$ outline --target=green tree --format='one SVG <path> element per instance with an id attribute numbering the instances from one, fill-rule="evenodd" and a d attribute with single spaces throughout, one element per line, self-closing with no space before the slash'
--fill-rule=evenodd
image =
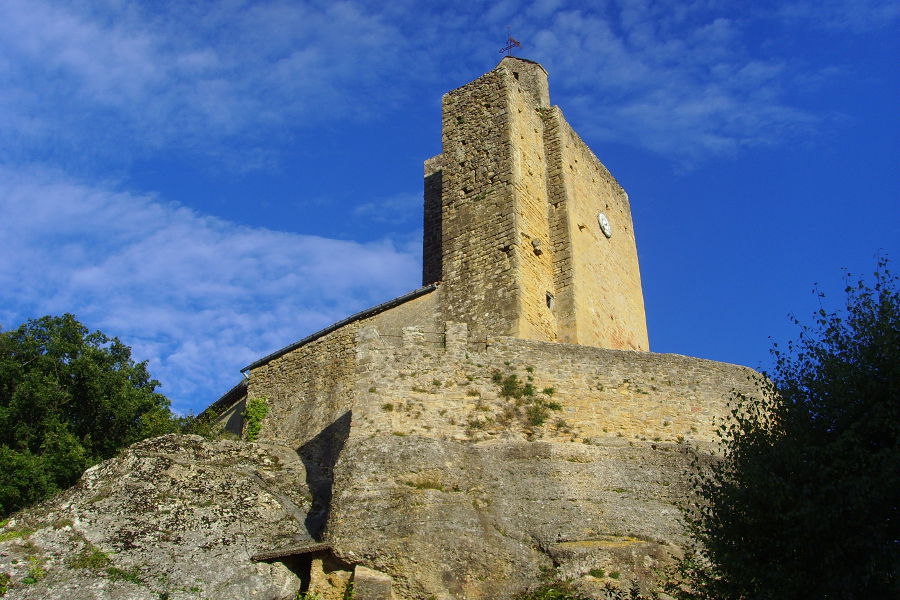
<path id="1" fill-rule="evenodd" d="M 4 515 L 45 498 L 75 482 L 86 467 L 113 456 L 122 447 L 151 436 L 177 431 L 182 421 L 171 413 L 168 399 L 154 391 L 159 383 L 150 377 L 145 362 L 133 362 L 129 348 L 118 340 L 97 332 L 90 332 L 69 313 L 60 317 L 48 316 L 29 321 L 15 330 L 0 333 L 0 515 Z"/>
<path id="2" fill-rule="evenodd" d="M 895 279 L 881 260 L 872 287 L 862 283 L 848 286 L 846 309 L 835 313 L 820 309 L 812 326 L 802 326 L 799 340 L 788 345 L 786 351 L 774 348 L 775 366 L 763 399 L 738 397 L 730 417 L 720 430 L 725 460 L 700 471 L 695 483 L 701 502 L 688 512 L 688 525 L 701 549 L 700 554 L 690 553 L 681 566 L 691 583 L 678 594 L 683 598 L 764 599 L 803 599 L 900 598 L 900 444 L 900 297 Z"/>

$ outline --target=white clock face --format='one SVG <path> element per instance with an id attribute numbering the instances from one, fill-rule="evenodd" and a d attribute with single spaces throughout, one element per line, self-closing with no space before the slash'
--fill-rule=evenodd
<path id="1" fill-rule="evenodd" d="M 598 222 L 601 230 L 605 236 L 605 237 L 610 238 L 612 234 L 611 226 L 605 214 L 601 212 L 598 215 Z"/>

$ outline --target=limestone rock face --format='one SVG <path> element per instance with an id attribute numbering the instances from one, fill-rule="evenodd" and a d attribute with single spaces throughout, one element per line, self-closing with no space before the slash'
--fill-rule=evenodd
<path id="1" fill-rule="evenodd" d="M 687 490 L 681 474 L 691 457 L 684 444 L 606 439 L 587 442 L 509 438 L 475 442 L 392 434 L 343 436 L 338 454 L 328 459 L 329 436 L 324 436 L 318 451 L 244 442 L 210 442 L 196 436 L 164 436 L 136 444 L 117 457 L 88 470 L 76 486 L 48 502 L 14 516 L 0 530 L 0 572 L 12 576 L 7 599 L 137 600 L 238 599 L 293 600 L 301 588 L 330 600 L 341 600 L 352 580 L 356 600 L 449 600 L 459 598 L 508 600 L 538 582 L 543 569 L 554 568 L 559 575 L 577 580 L 583 590 L 601 599 L 605 573 L 647 584 L 683 541 L 675 505 Z"/>
<path id="2" fill-rule="evenodd" d="M 170 435 L 140 442 L 118 456 L 88 470 L 76 486 L 49 501 L 14 516 L 0 531 L 0 572 L 12 576 L 6 599 L 129 600 L 190 599 L 242 600 L 257 598 L 268 600 L 294 598 L 301 580 L 282 563 L 253 562 L 250 555 L 276 547 L 310 541 L 303 523 L 311 502 L 305 483 L 305 468 L 295 452 L 286 448 L 228 441 L 208 442 L 199 437 Z"/>
<path id="3" fill-rule="evenodd" d="M 619 573 L 621 580 L 652 581 L 653 569 L 665 563 L 683 540 L 674 503 L 687 492 L 682 473 L 690 458 L 683 445 L 611 440 L 593 444 L 514 440 L 466 443 L 413 436 L 382 436 L 348 439 L 336 468 L 328 538 L 335 552 L 347 563 L 367 563 L 394 577 L 394 592 L 398 598 L 510 598 L 538 581 L 543 569 L 556 566 L 560 575 L 577 579 L 585 591 L 603 596 L 600 589 L 607 579 L 587 574 L 591 572 Z"/>

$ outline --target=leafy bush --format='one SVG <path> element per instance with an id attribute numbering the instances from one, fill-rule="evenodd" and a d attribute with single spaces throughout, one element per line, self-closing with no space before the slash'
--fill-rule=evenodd
<path id="1" fill-rule="evenodd" d="M 499 395 L 507 399 L 511 398 L 518 399 L 524 395 L 524 386 L 516 374 L 511 374 L 499 380 L 500 386 Z"/>
<path id="2" fill-rule="evenodd" d="M 46 571 L 43 565 L 43 561 L 39 558 L 35 556 L 28 556 L 27 558 L 29 565 L 26 577 L 22 578 L 22 583 L 29 585 L 34 584 L 46 577 Z"/>
<path id="3" fill-rule="evenodd" d="M 136 570 L 126 570 L 115 567 L 108 567 L 105 571 L 109 578 L 113 581 L 126 581 L 138 585 L 143 584 L 143 581 Z"/>
<path id="4" fill-rule="evenodd" d="M 120 448 L 148 437 L 179 431 L 182 421 L 170 412 L 168 399 L 154 391 L 159 383 L 151 378 L 144 362 L 136 363 L 132 360 L 130 348 L 98 331 L 90 332 L 69 313 L 60 317 L 48 316 L 29 321 L 14 330 L 0 333 L 0 515 L 5 515 L 48 497 L 58 490 L 72 485 L 87 467 L 115 455 Z"/>
<path id="5" fill-rule="evenodd" d="M 262 422 L 269 410 L 266 398 L 261 397 L 259 398 L 252 398 L 248 399 L 244 413 L 245 421 L 245 431 L 246 439 L 251 442 L 257 440 L 262 426 Z"/>
<path id="6" fill-rule="evenodd" d="M 515 414 L 521 415 L 518 409 L 524 405 L 524 416 L 525 424 L 530 427 L 539 427 L 544 424 L 549 417 L 551 410 L 562 410 L 561 403 L 548 399 L 556 392 L 553 387 L 544 388 L 543 393 L 545 397 L 538 395 L 536 386 L 529 382 L 522 382 L 515 372 L 505 376 L 499 371 L 495 371 L 492 375 L 492 381 L 499 386 L 498 395 L 509 400 L 515 400 L 515 409 L 503 417 L 506 421 Z M 534 373 L 534 367 L 529 367 L 525 369 L 530 373 Z M 534 378 L 529 374 L 528 379 Z"/>
<path id="7" fill-rule="evenodd" d="M 730 419 L 720 428 L 724 460 L 698 473 L 694 484 L 701 500 L 688 515 L 691 530 L 704 551 L 689 553 L 680 569 L 688 581 L 678 595 L 683 598 L 748 598 L 761 599 L 828 598 L 835 599 L 900 597 L 900 402 L 900 297 L 896 280 L 881 261 L 872 288 L 862 282 L 847 287 L 846 309 L 839 312 L 818 311 L 812 327 L 802 327 L 798 341 L 773 351 L 776 361 L 767 392 L 761 399 L 738 395 Z"/>
<path id="8" fill-rule="evenodd" d="M 531 404 L 526 409 L 526 413 L 528 424 L 536 427 L 540 426 L 545 422 L 549 415 L 549 411 L 548 407 L 542 404 Z"/>
<path id="9" fill-rule="evenodd" d="M 230 431 L 225 430 L 215 414 L 210 412 L 205 412 L 198 415 L 189 415 L 180 419 L 180 433 L 198 435 L 210 440 L 233 439 L 238 439 L 237 435 Z"/>

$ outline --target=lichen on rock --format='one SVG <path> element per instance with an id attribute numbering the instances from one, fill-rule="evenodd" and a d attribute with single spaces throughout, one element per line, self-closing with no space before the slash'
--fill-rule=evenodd
<path id="1" fill-rule="evenodd" d="M 285 544 L 311 542 L 303 523 L 312 500 L 305 486 L 305 468 L 293 450 L 279 446 L 230 441 L 209 441 L 197 436 L 169 435 L 137 443 L 117 457 L 90 468 L 75 487 L 40 505 L 12 516 L 0 531 L 0 572 L 10 575 L 5 600 L 49 598 L 139 600 L 293 598 L 300 586 L 300 578 L 281 563 L 254 562 L 250 556 Z"/>

